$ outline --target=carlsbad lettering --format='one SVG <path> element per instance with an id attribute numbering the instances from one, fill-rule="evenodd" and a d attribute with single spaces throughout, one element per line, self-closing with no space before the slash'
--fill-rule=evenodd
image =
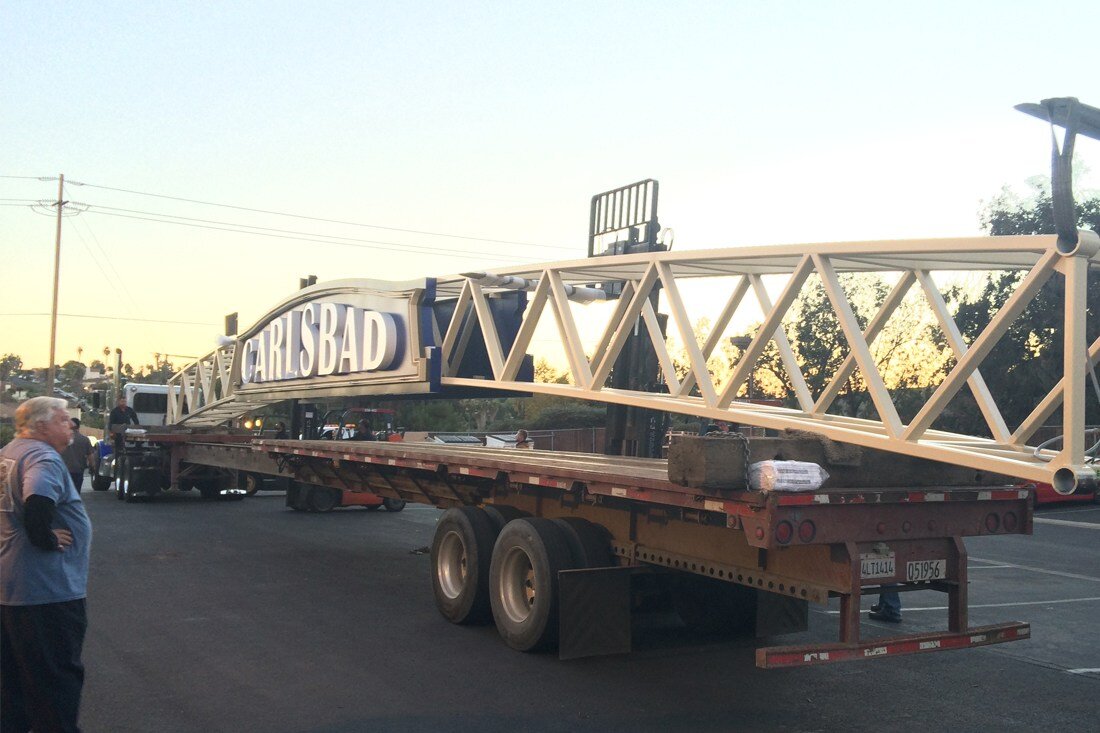
<path id="1" fill-rule="evenodd" d="M 389 370 L 397 363 L 400 350 L 398 323 L 393 314 L 338 303 L 317 302 L 304 305 L 275 318 L 256 335 L 244 342 L 241 375 L 242 384 L 270 382 L 291 379 Z"/>

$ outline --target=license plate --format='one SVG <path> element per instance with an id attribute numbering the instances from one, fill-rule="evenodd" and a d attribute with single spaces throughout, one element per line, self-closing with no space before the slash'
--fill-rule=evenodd
<path id="1" fill-rule="evenodd" d="M 869 553 L 860 555 L 861 565 L 861 579 L 886 578 L 891 578 L 895 577 L 896 571 L 896 563 L 894 553 L 884 554 Z"/>
<path id="2" fill-rule="evenodd" d="M 921 560 L 908 562 L 906 566 L 906 580 L 912 582 L 918 582 L 936 580 L 940 580 L 946 578 L 946 560 Z"/>

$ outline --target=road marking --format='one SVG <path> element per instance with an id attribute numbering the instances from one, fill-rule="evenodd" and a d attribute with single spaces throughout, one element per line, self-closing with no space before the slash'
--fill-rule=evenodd
<path id="1" fill-rule="evenodd" d="M 1064 509 L 1041 510 L 1044 515 L 1050 514 L 1051 515 L 1056 515 L 1076 513 L 1087 512 L 1100 512 L 1100 506 L 1095 506 L 1091 507 L 1080 507 Z"/>
<path id="2" fill-rule="evenodd" d="M 1095 597 L 1019 602 L 984 604 L 969 604 L 968 609 L 985 608 L 998 608 L 1024 606 L 1049 605 L 1082 602 L 1093 602 L 1100 601 L 1100 596 Z M 904 608 L 905 613 L 920 611 L 939 611 L 948 610 L 949 606 L 943 606 L 939 607 L 926 607 Z M 827 613 L 831 615 L 838 615 L 840 610 L 828 610 Z"/>
<path id="3" fill-rule="evenodd" d="M 1011 568 L 1015 566 L 1003 564 L 998 564 L 996 565 L 976 565 L 968 566 L 968 570 L 996 569 L 1007 568 Z"/>
<path id="4" fill-rule="evenodd" d="M 1033 523 L 1043 524 L 1047 524 L 1091 529 L 1096 530 L 1100 530 L 1100 523 L 1082 522 L 1067 520 L 1063 520 L 1043 518 L 1033 518 Z"/>
<path id="5" fill-rule="evenodd" d="M 1095 582 L 1100 582 L 1100 577 L 1097 577 L 1033 567 L 1008 563 L 1004 563 L 1007 567 L 1056 576 Z M 994 563 L 999 562 L 987 559 L 971 557 L 970 560 L 976 560 L 981 562 Z"/>
<path id="6" fill-rule="evenodd" d="M 1077 669 L 1071 669 L 1065 670 L 1071 674 L 1091 674 L 1100 673 L 1100 668 L 1079 668 Z"/>

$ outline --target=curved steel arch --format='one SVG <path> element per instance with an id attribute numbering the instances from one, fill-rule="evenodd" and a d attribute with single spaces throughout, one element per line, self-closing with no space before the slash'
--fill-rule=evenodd
<path id="1" fill-rule="evenodd" d="M 1100 359 L 1100 340 L 1086 343 L 1086 293 L 1089 268 L 1100 261 L 1100 239 L 1092 231 L 1081 231 L 1073 247 L 1053 235 L 802 244 L 605 256 L 444 277 L 435 280 L 435 299 L 454 299 L 454 312 L 447 323 L 433 322 L 433 334 L 423 334 L 422 347 L 440 347 L 441 386 L 542 393 L 674 412 L 768 428 L 808 430 L 845 442 L 1051 484 L 1068 494 L 1080 481 L 1096 479 L 1085 452 L 1086 374 Z M 994 346 L 1048 280 L 1056 276 L 1063 278 L 1064 365 L 1060 380 L 1017 427 L 1008 426 L 979 370 Z M 912 419 L 903 423 L 870 348 L 908 291 L 919 286 L 924 302 L 944 334 L 956 364 Z M 819 276 L 850 352 L 821 393 L 813 396 L 781 324 L 810 276 Z M 980 335 L 966 344 L 933 280 L 933 271 L 1021 271 L 1020 285 Z M 220 422 L 255 406 L 234 403 L 233 348 L 224 346 L 174 376 L 182 388 L 169 413 L 170 421 L 195 424 Z M 628 335 L 644 323 L 668 387 L 667 394 L 618 390 L 604 386 Z M 718 384 L 706 366 L 724 330 L 750 291 L 765 316 L 726 381 Z M 768 343 L 774 343 L 793 386 L 796 409 L 735 401 Z M 533 383 L 517 379 L 539 322 L 553 319 L 573 384 Z M 898 281 L 865 329 L 861 329 L 838 277 L 845 273 L 893 273 Z M 965 384 L 974 395 L 991 437 L 957 434 L 930 428 Z M 712 333 L 702 344 L 694 335 L 681 290 L 703 277 L 713 281 L 726 297 L 712 304 Z M 603 298 L 602 282 L 622 285 L 603 333 L 587 354 L 572 305 Z M 828 413 L 846 379 L 858 368 L 880 419 L 853 418 Z M 503 344 L 489 300 L 507 290 L 526 290 L 529 300 L 515 339 Z M 651 296 L 660 289 L 664 310 L 685 344 L 688 372 L 680 379 L 659 327 Z M 484 380 L 458 376 L 475 328 L 480 331 L 492 371 Z M 1063 440 L 1060 449 L 1036 451 L 1027 441 L 1061 407 Z M 773 303 L 764 283 L 764 276 L 786 276 L 787 282 Z"/>

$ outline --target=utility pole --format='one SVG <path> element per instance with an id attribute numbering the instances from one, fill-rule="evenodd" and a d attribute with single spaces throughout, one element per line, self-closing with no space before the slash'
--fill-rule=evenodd
<path id="1" fill-rule="evenodd" d="M 64 175 L 59 173 L 59 185 L 57 202 L 55 252 L 52 307 L 51 312 L 51 327 L 49 353 L 49 360 L 46 383 L 46 395 L 52 397 L 56 373 L 55 358 L 56 335 L 59 283 L 60 255 L 62 219 L 62 213 L 65 202 L 63 198 Z"/>

